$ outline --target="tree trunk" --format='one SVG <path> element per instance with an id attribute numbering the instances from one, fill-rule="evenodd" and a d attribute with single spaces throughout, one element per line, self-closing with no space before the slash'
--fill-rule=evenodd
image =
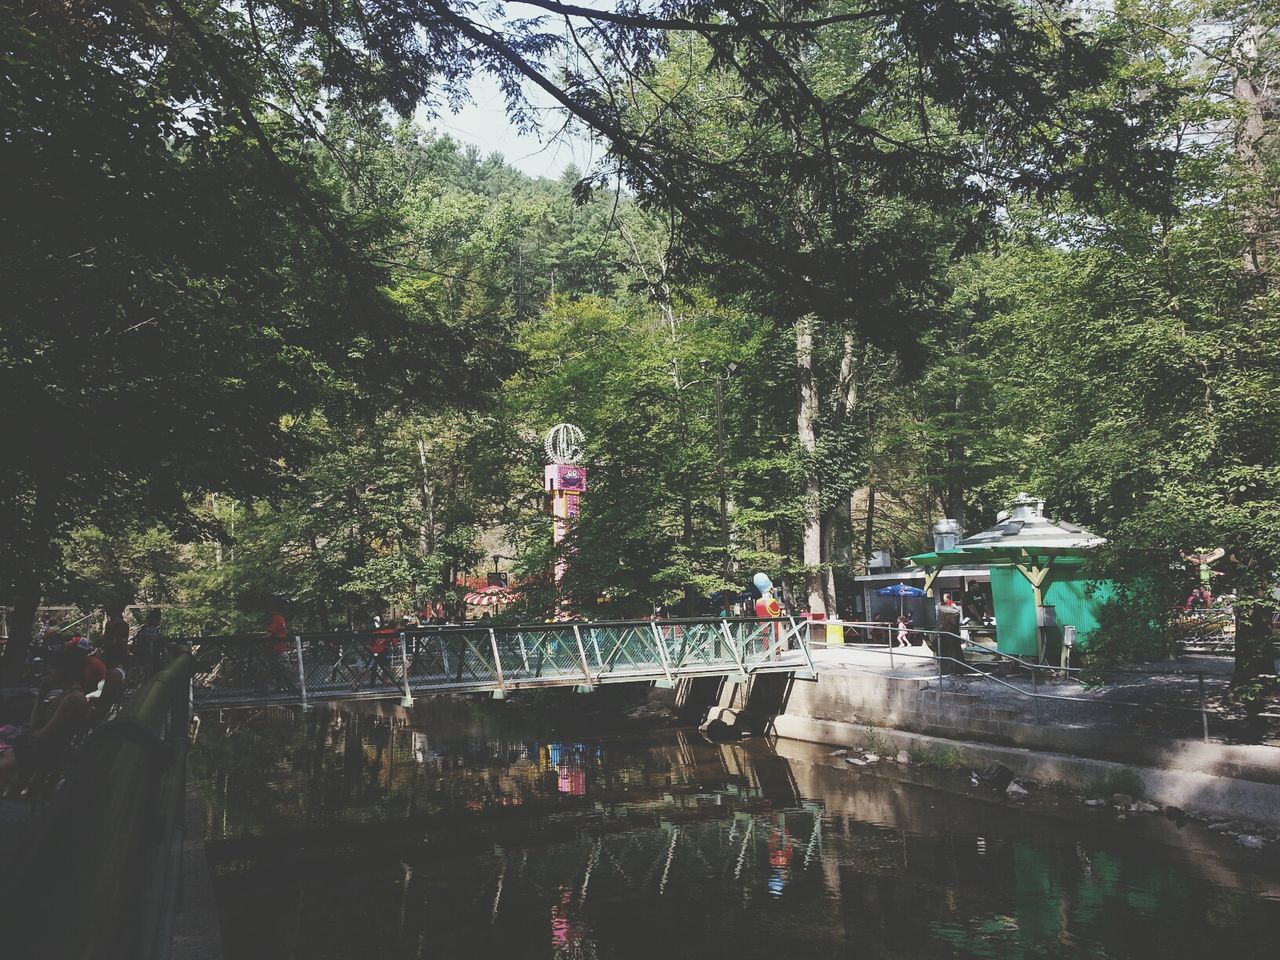
<path id="1" fill-rule="evenodd" d="M 11 533 L 14 567 L 23 572 L 22 579 L 15 584 L 14 609 L 9 619 L 9 637 L 0 666 L 0 686 L 20 686 L 25 680 L 27 659 L 36 615 L 46 579 L 51 572 L 54 556 L 53 540 L 55 535 L 57 507 L 55 500 L 46 492 L 37 489 L 29 523 L 15 525 L 20 532 Z"/>
<path id="2" fill-rule="evenodd" d="M 1255 181 L 1249 185 L 1251 190 L 1262 190 L 1266 172 L 1261 143 L 1267 135 L 1265 108 L 1266 98 L 1263 83 L 1254 73 L 1259 70 L 1258 57 L 1261 28 L 1255 23 L 1243 32 L 1235 58 L 1242 63 L 1234 80 L 1233 95 L 1242 107 L 1242 117 L 1236 132 L 1235 144 L 1237 156 Z M 1247 271 L 1257 274 L 1265 273 L 1269 265 L 1268 235 L 1270 221 L 1276 211 L 1265 209 L 1266 202 L 1251 198 L 1247 203 L 1244 228 L 1245 235 L 1244 266 Z"/>
<path id="3" fill-rule="evenodd" d="M 943 506 L 945 517 L 957 521 L 962 531 L 965 527 L 966 515 L 966 491 L 962 466 L 965 460 L 965 447 L 962 439 L 952 436 L 945 445 L 947 461 L 944 467 L 945 489 Z M 964 405 L 963 394 L 957 391 L 953 400 L 953 408 L 958 420 Z"/>
<path id="4" fill-rule="evenodd" d="M 868 486 L 864 532 L 864 556 L 868 563 L 868 570 L 871 556 L 874 549 L 875 526 L 876 492 L 875 486 Z"/>
<path id="5" fill-rule="evenodd" d="M 1250 682 L 1261 675 L 1274 673 L 1276 659 L 1272 642 L 1271 625 L 1274 607 L 1272 599 L 1263 592 L 1251 603 L 1238 607 L 1236 617 L 1235 661 L 1232 682 L 1233 686 Z"/>
<path id="6" fill-rule="evenodd" d="M 420 436 L 417 440 L 420 462 L 420 499 L 419 546 L 422 556 L 426 557 L 434 553 L 435 529 L 434 489 L 429 481 L 428 464 L 425 442 Z"/>
<path id="7" fill-rule="evenodd" d="M 797 413 L 797 434 L 805 461 L 805 485 L 803 498 L 804 526 L 802 545 L 802 560 L 805 567 L 806 592 L 808 608 L 811 613 L 827 613 L 822 568 L 821 485 L 816 462 L 816 434 L 819 406 L 814 371 L 814 318 L 810 316 L 801 319 L 796 325 L 796 364 L 799 387 L 799 399 Z"/>
<path id="8" fill-rule="evenodd" d="M 835 564 L 835 539 L 839 514 L 834 506 L 822 511 L 820 524 L 821 540 L 821 556 L 823 564 L 822 581 L 825 608 L 829 616 L 836 617 L 838 612 L 837 594 L 834 574 Z"/>

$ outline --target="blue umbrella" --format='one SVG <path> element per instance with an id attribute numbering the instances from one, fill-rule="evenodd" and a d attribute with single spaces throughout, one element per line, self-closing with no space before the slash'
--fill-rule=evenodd
<path id="1" fill-rule="evenodd" d="M 926 595 L 925 591 L 919 588 L 909 585 L 900 583 L 881 588 L 875 591 L 878 596 L 921 597 Z"/>
<path id="2" fill-rule="evenodd" d="M 880 596 L 898 596 L 900 599 L 900 616 L 904 611 L 905 604 L 902 598 L 911 597 L 922 597 L 926 595 L 925 591 L 921 589 L 907 584 L 899 583 L 877 589 L 876 594 Z"/>

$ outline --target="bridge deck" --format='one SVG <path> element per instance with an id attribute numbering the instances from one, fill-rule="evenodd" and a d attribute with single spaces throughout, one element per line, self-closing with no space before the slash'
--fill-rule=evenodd
<path id="1" fill-rule="evenodd" d="M 589 688 L 608 683 L 652 681 L 668 685 L 685 676 L 745 676 L 762 672 L 814 673 L 807 620 L 698 620 L 694 621 L 639 621 L 499 627 L 475 626 L 417 628 L 394 634 L 363 633 L 300 635 L 290 639 L 288 651 L 277 654 L 263 637 L 193 638 L 190 642 L 197 666 L 193 689 L 195 704 L 227 706 L 314 701 L 399 698 L 406 700 L 429 694 L 491 692 L 499 696 L 510 690 L 569 686 Z"/>

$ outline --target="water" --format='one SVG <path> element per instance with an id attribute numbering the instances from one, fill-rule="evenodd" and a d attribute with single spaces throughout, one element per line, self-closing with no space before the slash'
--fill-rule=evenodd
<path id="1" fill-rule="evenodd" d="M 1239 851 L 1226 839 L 1154 816 L 1121 821 L 1063 800 L 1020 809 L 968 786 L 965 778 L 912 772 L 882 777 L 853 772 L 827 749 L 798 743 L 711 745 L 685 731 L 589 738 L 552 734 L 543 722 L 505 707 L 441 700 L 413 712 L 233 711 L 206 717 L 193 759 L 207 809 L 209 849 L 228 957 L 243 958 L 710 958 L 1134 958 L 1275 957 L 1280 926 L 1280 866 L 1271 854 Z"/>

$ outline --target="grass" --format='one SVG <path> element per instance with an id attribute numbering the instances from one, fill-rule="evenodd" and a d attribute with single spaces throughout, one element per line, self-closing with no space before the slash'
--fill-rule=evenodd
<path id="1" fill-rule="evenodd" d="M 968 768 L 970 764 L 966 754 L 958 748 L 938 745 L 916 745 L 909 750 L 909 755 L 912 765 L 925 768 L 949 771 L 955 771 Z"/>
<path id="2" fill-rule="evenodd" d="M 869 726 L 864 729 L 863 746 L 865 751 L 884 757 L 894 756 L 897 752 L 892 743 L 874 727 Z"/>

